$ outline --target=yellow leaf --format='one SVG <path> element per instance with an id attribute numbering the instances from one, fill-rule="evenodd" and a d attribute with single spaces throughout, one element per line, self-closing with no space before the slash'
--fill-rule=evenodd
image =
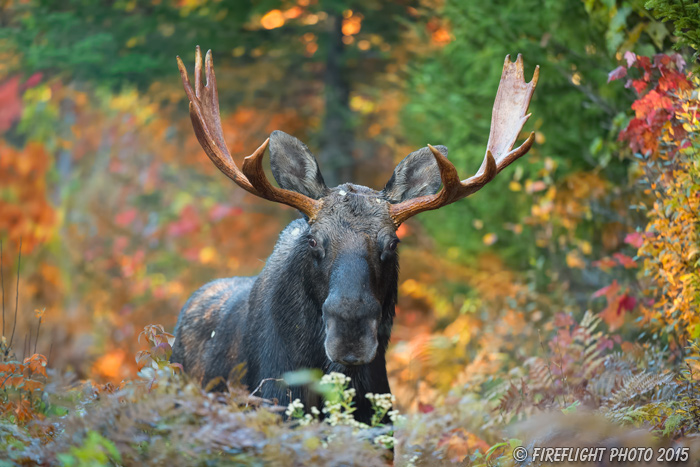
<path id="1" fill-rule="evenodd" d="M 581 269 L 585 267 L 585 263 L 582 258 L 578 250 L 572 250 L 567 253 L 566 258 L 566 262 L 568 267 Z"/>
<path id="2" fill-rule="evenodd" d="M 484 234 L 483 240 L 482 238 L 484 244 L 488 246 L 493 245 L 498 239 L 497 235 L 494 233 L 489 233 L 485 235 Z"/>
<path id="3" fill-rule="evenodd" d="M 581 251 L 586 255 L 587 255 L 591 254 L 592 250 L 592 248 L 591 244 L 587 241 L 583 241 L 580 245 Z"/>
<path id="4" fill-rule="evenodd" d="M 206 264 L 211 263 L 214 259 L 216 254 L 216 250 L 212 247 L 206 247 L 199 251 L 199 257 L 200 261 L 202 264 Z"/>
<path id="5" fill-rule="evenodd" d="M 276 9 L 270 11 L 263 16 L 260 21 L 261 25 L 266 29 L 273 29 L 278 28 L 284 25 L 285 19 L 281 11 Z"/>
<path id="6" fill-rule="evenodd" d="M 305 439 L 303 443 L 305 447 L 306 448 L 311 451 L 313 451 L 318 448 L 321 444 L 321 441 L 316 437 L 311 437 L 306 439 Z"/>

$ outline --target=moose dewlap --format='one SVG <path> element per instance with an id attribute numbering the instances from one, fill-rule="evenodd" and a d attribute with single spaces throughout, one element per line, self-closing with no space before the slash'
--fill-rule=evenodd
<path id="1" fill-rule="evenodd" d="M 179 316 L 171 361 L 181 363 L 186 372 L 201 380 L 203 385 L 218 377 L 227 378 L 234 368 L 245 363 L 244 383 L 255 389 L 264 379 L 281 377 L 283 373 L 303 368 L 319 368 L 327 373 L 336 371 L 349 375 L 357 395 L 356 419 L 368 423 L 372 412 L 366 393 L 390 393 L 385 361 L 397 301 L 398 262 L 396 229 L 407 219 L 420 212 L 439 208 L 472 194 L 489 182 L 495 175 L 530 149 L 535 138 L 532 133 L 520 147 L 511 149 L 529 116 L 526 112 L 538 79 L 538 67 L 529 83 L 524 82 L 522 57 L 513 62 L 507 56 L 494 106 L 490 134 L 484 161 L 476 175 L 461 181 L 443 146 L 429 146 L 414 152 L 400 162 L 382 191 L 348 183 L 332 188 L 327 187 L 314 156 L 300 140 L 277 130 L 238 169 L 224 141 L 218 106 L 218 98 L 211 52 L 207 52 L 203 83 L 201 51 L 196 49 L 194 90 L 181 59 L 177 62 L 190 103 L 190 115 L 196 135 L 207 155 L 222 172 L 251 194 L 296 208 L 304 215 L 283 230 L 271 255 L 259 276 L 220 279 L 203 286 L 187 301 Z M 308 407 L 321 405 L 318 396 L 302 388 L 292 388 L 291 395 L 276 384 L 264 384 L 260 390 L 262 396 L 286 404 L 298 398 Z M 279 188 L 268 182 L 262 167 L 262 156 L 269 145 L 272 172 Z"/>

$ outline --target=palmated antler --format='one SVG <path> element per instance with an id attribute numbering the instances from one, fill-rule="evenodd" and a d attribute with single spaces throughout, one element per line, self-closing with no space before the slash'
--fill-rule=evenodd
<path id="1" fill-rule="evenodd" d="M 224 141 L 219 110 L 218 97 L 211 50 L 206 53 L 205 70 L 206 84 L 202 84 L 202 54 L 198 45 L 196 51 L 194 92 L 191 86 L 185 66 L 178 55 L 177 61 L 184 87 L 190 102 L 189 106 L 191 119 L 198 141 L 210 159 L 221 171 L 238 185 L 250 193 L 268 200 L 288 205 L 297 209 L 313 220 L 320 209 L 320 202 L 296 192 L 275 187 L 268 181 L 262 166 L 262 158 L 269 142 L 269 138 L 251 155 L 245 158 L 242 167 L 242 171 L 238 169 Z"/>
<path id="2" fill-rule="evenodd" d="M 435 158 L 439 168 L 443 186 L 441 191 L 433 195 L 428 195 L 407 200 L 397 204 L 390 205 L 390 213 L 396 227 L 409 218 L 423 211 L 436 209 L 459 200 L 476 192 L 494 178 L 496 174 L 520 157 L 528 152 L 534 141 L 534 132 L 532 132 L 524 143 L 516 149 L 511 150 L 519 134 L 530 115 L 527 110 L 538 80 L 539 66 L 536 67 L 532 80 L 528 83 L 524 82 L 523 57 L 519 54 L 515 62 L 511 62 L 510 55 L 506 56 L 502 74 L 493 109 L 490 133 L 485 158 L 478 172 L 474 176 L 462 181 L 459 177 L 454 165 L 439 151 L 432 145 L 428 145 Z"/>

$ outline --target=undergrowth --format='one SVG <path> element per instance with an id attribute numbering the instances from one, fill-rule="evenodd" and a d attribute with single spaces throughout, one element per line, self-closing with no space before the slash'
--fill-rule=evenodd
<path id="1" fill-rule="evenodd" d="M 47 370 L 45 357 L 35 354 L 21 363 L 8 358 L 2 365 L 0 375 L 4 381 L 1 394 L 0 445 L 4 465 L 64 465 L 71 466 L 159 464 L 170 465 L 388 465 L 441 465 L 464 461 L 469 465 L 512 465 L 512 451 L 515 447 L 580 442 L 582 435 L 590 443 L 614 445 L 636 440 L 641 446 L 674 445 L 700 448 L 694 441 L 700 419 L 700 400 L 697 383 L 700 348 L 697 342 L 689 343 L 685 360 L 670 368 L 663 352 L 637 344 L 624 353 L 611 350 L 613 338 L 602 330 L 600 319 L 587 312 L 579 323 L 561 320 L 544 354 L 526 359 L 506 377 L 490 385 L 453 390 L 443 404 L 422 412 L 403 416 L 393 407 L 393 396 L 369 394 L 376 414 L 368 426 L 353 419 L 355 395 L 348 377 L 339 373 L 326 374 L 313 383 L 325 400 L 323 409 L 305 408 L 298 399 L 285 408 L 254 395 L 232 380 L 226 393 L 208 393 L 168 361 L 172 336 L 159 325 L 147 326 L 143 333 L 150 347 L 137 357 L 143 366 L 137 377 L 119 385 L 78 382 L 69 375 Z M 380 423 L 388 416 L 392 423 Z"/>

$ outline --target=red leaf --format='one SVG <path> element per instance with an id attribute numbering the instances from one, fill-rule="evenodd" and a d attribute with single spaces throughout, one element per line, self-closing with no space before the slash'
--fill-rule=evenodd
<path id="1" fill-rule="evenodd" d="M 22 111 L 22 102 L 19 93 L 19 78 L 14 77 L 0 84 L 0 132 L 3 132 L 9 129 L 20 116 Z"/>
<path id="2" fill-rule="evenodd" d="M 684 74 L 674 71 L 669 71 L 659 78 L 659 82 L 658 87 L 660 90 L 665 92 L 670 91 L 675 91 L 679 89 L 690 89 L 692 85 Z"/>
<path id="3" fill-rule="evenodd" d="M 604 271 L 608 271 L 612 268 L 617 266 L 617 264 L 614 260 L 609 257 L 605 257 L 600 260 L 593 262 L 592 265 Z"/>
<path id="4" fill-rule="evenodd" d="M 671 57 L 665 54 L 658 54 L 654 55 L 653 60 L 654 67 L 661 69 L 663 73 L 663 69 L 671 62 Z"/>
<path id="5" fill-rule="evenodd" d="M 651 60 L 649 57 L 643 56 L 637 56 L 637 59 L 636 66 L 645 70 L 645 78 L 647 81 L 650 77 L 646 75 L 651 71 Z"/>
<path id="6" fill-rule="evenodd" d="M 626 76 L 627 74 L 627 70 L 628 69 L 623 66 L 619 66 L 613 70 L 608 74 L 608 83 L 615 80 L 620 79 Z"/>
<path id="7" fill-rule="evenodd" d="M 603 350 L 607 349 L 612 350 L 614 346 L 614 344 L 613 339 L 608 338 L 604 336 L 601 336 L 597 346 L 598 349 Z M 617 337 L 619 337 L 617 335 L 612 338 Z"/>
<path id="8" fill-rule="evenodd" d="M 682 56 L 677 53 L 671 54 L 671 58 L 675 61 L 676 67 L 681 72 L 685 69 L 686 63 Z"/>
<path id="9" fill-rule="evenodd" d="M 420 402 L 418 404 L 418 408 L 419 412 L 424 413 L 429 413 L 435 410 L 434 406 L 430 404 L 424 404 Z"/>
<path id="10" fill-rule="evenodd" d="M 209 216 L 211 221 L 217 221 L 227 216 L 233 209 L 229 206 L 218 203 L 212 207 L 209 212 Z"/>
<path id="11" fill-rule="evenodd" d="M 626 60 L 628 69 L 630 67 L 636 62 L 637 58 L 636 54 L 630 51 L 626 51 L 624 55 L 624 59 Z"/>
<path id="12" fill-rule="evenodd" d="M 38 85 L 42 78 L 43 77 L 41 73 L 37 72 L 27 79 L 23 86 L 24 89 L 28 89 Z"/>
<path id="13" fill-rule="evenodd" d="M 573 317 L 567 313 L 560 312 L 555 314 L 554 319 L 554 326 L 559 328 L 562 327 L 568 327 L 574 324 Z"/>
<path id="14" fill-rule="evenodd" d="M 673 101 L 667 96 L 655 90 L 651 90 L 645 95 L 634 102 L 631 107 L 635 112 L 635 118 L 645 120 L 648 125 L 652 126 L 656 123 L 662 123 L 671 118 L 671 115 L 666 112 L 658 113 L 659 110 L 670 111 L 673 109 Z"/>
<path id="15" fill-rule="evenodd" d="M 644 239 L 644 235 L 640 232 L 632 232 L 625 236 L 624 242 L 636 248 L 640 248 L 642 246 Z"/>
<path id="16" fill-rule="evenodd" d="M 620 296 L 608 297 L 608 303 L 605 309 L 598 314 L 604 322 L 609 325 L 609 330 L 613 332 L 624 324 L 624 314 L 620 312 L 621 308 L 620 304 L 621 300 Z"/>
<path id="17" fill-rule="evenodd" d="M 134 208 L 127 210 L 120 213 L 115 216 L 115 223 L 122 227 L 126 227 L 130 225 L 136 218 L 137 214 L 137 210 Z"/>
<path id="18" fill-rule="evenodd" d="M 619 304 L 619 308 L 624 310 L 629 311 L 633 310 L 636 305 L 637 301 L 635 297 L 629 295 L 629 294 L 625 293 L 622 297 Z"/>
<path id="19" fill-rule="evenodd" d="M 188 205 L 180 212 L 180 218 L 169 225 L 167 229 L 168 235 L 179 237 L 196 231 L 200 226 L 197 210 L 192 205 Z"/>
<path id="20" fill-rule="evenodd" d="M 597 298 L 603 296 L 610 297 L 616 295 L 619 290 L 619 285 L 615 279 L 609 286 L 600 289 L 593 294 L 592 298 Z"/>
<path id="21" fill-rule="evenodd" d="M 626 83 L 626 87 L 631 87 L 638 93 L 636 94 L 641 94 L 646 90 L 648 83 L 643 80 L 640 79 L 636 80 L 629 80 L 627 84 Z"/>
<path id="22" fill-rule="evenodd" d="M 637 264 L 633 259 L 628 256 L 621 253 L 614 253 L 613 256 L 621 265 L 627 269 L 633 268 L 637 266 Z"/>
<path id="23" fill-rule="evenodd" d="M 629 296 L 627 292 L 622 295 L 618 294 L 620 287 L 615 279 L 612 284 L 596 292 L 593 296 L 595 298 L 605 295 L 607 302 L 606 308 L 598 314 L 608 326 L 611 332 L 613 332 L 624 324 L 624 311 L 632 309 L 636 304 L 636 299 Z"/>

